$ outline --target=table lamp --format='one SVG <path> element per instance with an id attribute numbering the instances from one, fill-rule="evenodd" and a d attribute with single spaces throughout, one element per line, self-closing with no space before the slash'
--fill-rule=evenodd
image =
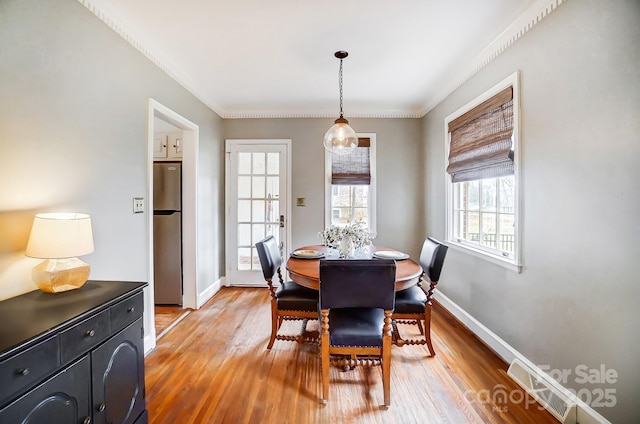
<path id="1" fill-rule="evenodd" d="M 32 269 L 32 278 L 40 290 L 50 293 L 55 293 L 80 288 L 88 279 L 90 272 L 90 265 L 76 257 L 94 252 L 91 221 L 90 215 L 75 213 L 44 213 L 35 216 L 30 236 L 25 253 L 29 257 L 47 259 Z"/>

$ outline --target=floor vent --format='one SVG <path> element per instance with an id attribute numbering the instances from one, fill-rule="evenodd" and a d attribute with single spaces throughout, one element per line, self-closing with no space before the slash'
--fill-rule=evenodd
<path id="1" fill-rule="evenodd" d="M 542 371 L 537 372 L 518 359 L 514 359 L 508 369 L 507 374 L 532 396 L 546 409 L 561 422 L 565 424 L 574 424 L 576 421 L 576 404 L 562 392 L 547 381 L 543 376 Z M 545 375 L 546 378 L 552 378 Z"/>

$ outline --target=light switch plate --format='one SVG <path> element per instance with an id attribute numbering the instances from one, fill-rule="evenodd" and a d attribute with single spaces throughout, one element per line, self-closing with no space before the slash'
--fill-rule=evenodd
<path id="1" fill-rule="evenodd" d="M 134 214 L 139 213 L 143 213 L 144 211 L 144 199 L 141 197 L 134 197 L 133 200 L 133 212 Z"/>

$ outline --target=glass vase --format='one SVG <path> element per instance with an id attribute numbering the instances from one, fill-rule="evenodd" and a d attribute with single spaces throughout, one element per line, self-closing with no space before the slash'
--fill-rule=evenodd
<path id="1" fill-rule="evenodd" d="M 348 236 L 343 236 L 338 248 L 340 258 L 349 258 L 353 256 L 354 252 L 354 246 L 352 241 L 350 237 Z"/>

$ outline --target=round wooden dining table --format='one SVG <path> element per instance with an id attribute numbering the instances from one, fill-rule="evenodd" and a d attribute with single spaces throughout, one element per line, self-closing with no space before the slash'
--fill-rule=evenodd
<path id="1" fill-rule="evenodd" d="M 319 262 L 321 258 L 298 258 L 291 255 L 287 262 L 286 267 L 292 280 L 301 285 L 312 289 L 319 290 Z M 421 266 L 410 258 L 405 259 L 396 260 L 396 291 L 400 291 L 408 288 L 418 283 L 423 272 Z M 298 248 L 294 250 L 313 250 L 327 253 L 326 245 L 312 245 Z M 370 252 L 372 254 L 377 251 L 396 251 L 393 249 L 377 246 L 369 246 Z"/>

